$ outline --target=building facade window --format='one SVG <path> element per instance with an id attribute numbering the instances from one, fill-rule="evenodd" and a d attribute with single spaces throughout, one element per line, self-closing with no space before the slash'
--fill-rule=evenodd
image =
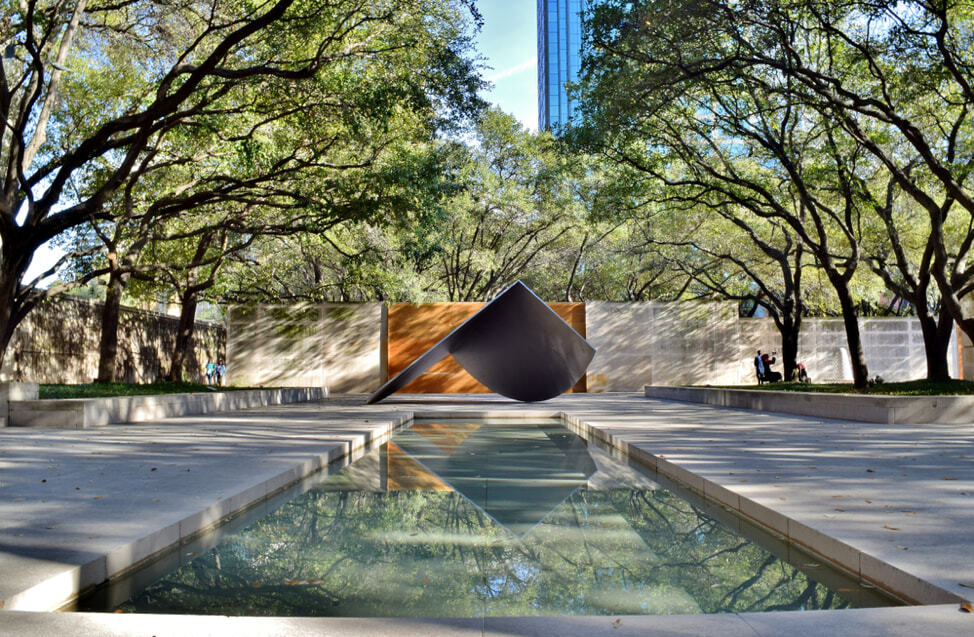
<path id="1" fill-rule="evenodd" d="M 539 129 L 548 130 L 569 123 L 575 114 L 576 100 L 569 98 L 566 89 L 566 84 L 577 81 L 581 65 L 582 25 L 581 16 L 590 0 L 537 0 L 538 58 L 538 97 Z"/>

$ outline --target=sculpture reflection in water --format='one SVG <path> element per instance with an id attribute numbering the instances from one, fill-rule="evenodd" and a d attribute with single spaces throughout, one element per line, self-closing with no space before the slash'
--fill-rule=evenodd
<path id="1" fill-rule="evenodd" d="M 585 372 L 595 353 L 595 349 L 525 285 L 519 281 L 509 287 L 376 391 L 368 400 L 370 404 L 380 401 L 403 388 L 448 355 L 452 355 L 467 372 L 490 390 L 510 398 L 527 402 L 542 401 L 558 396 L 572 387 Z"/>
<path id="2" fill-rule="evenodd" d="M 840 608 L 852 605 L 885 605 L 885 601 L 852 582 L 832 583 L 833 589 L 720 524 L 717 520 L 599 448 L 584 442 L 556 422 L 536 424 L 420 423 L 251 526 L 194 559 L 120 605 L 123 611 L 271 615 L 464 617 L 557 614 L 603 615 L 742 612 L 767 610 Z M 801 568 L 814 574 L 820 569 L 807 558 Z"/>

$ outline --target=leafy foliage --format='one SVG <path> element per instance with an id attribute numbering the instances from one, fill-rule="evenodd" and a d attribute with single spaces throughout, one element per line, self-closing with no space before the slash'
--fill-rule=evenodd
<path id="1" fill-rule="evenodd" d="M 578 90 L 583 99 L 584 124 L 572 132 L 574 144 L 602 155 L 644 178 L 630 182 L 645 198 L 641 206 L 650 243 L 693 281 L 691 287 L 766 308 L 780 326 L 787 365 L 802 315 L 813 310 L 844 317 L 856 386 L 864 386 L 867 375 L 855 318 L 860 308 L 870 312 L 909 302 L 922 320 L 930 378 L 946 378 L 946 347 L 953 318 L 965 325 L 960 299 L 969 292 L 966 254 L 971 244 L 969 195 L 963 185 L 969 173 L 970 105 L 968 57 L 971 13 L 956 6 L 914 2 L 670 2 L 609 0 L 595 4 L 587 15 L 588 56 Z M 824 278 L 832 292 L 818 286 L 807 296 L 803 281 Z"/>
<path id="2" fill-rule="evenodd" d="M 179 295 L 192 306 L 200 292 L 213 285 L 226 254 L 240 251 L 261 234 L 321 231 L 341 222 L 402 213 L 421 204 L 428 177 L 414 162 L 400 161 L 439 132 L 456 128 L 483 106 L 476 94 L 482 82 L 469 55 L 468 10 L 479 19 L 469 2 L 442 0 L 360 2 L 356 0 L 258 3 L 215 2 L 206 6 L 182 2 L 142 0 L 123 4 L 27 2 L 4 9 L 6 55 L 0 101 L 13 123 L 3 138 L 2 157 L 7 183 L 0 206 L 0 298 L 0 352 L 23 315 L 44 297 L 106 274 L 116 278 L 109 286 L 115 296 L 128 275 L 179 287 Z M 21 279 L 36 248 L 52 238 L 74 248 L 50 273 L 73 260 L 74 274 L 46 290 Z M 151 242 L 157 260 L 142 249 Z"/>

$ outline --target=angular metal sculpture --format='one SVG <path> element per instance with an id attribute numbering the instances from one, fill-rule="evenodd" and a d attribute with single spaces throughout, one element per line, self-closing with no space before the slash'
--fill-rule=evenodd
<path id="1" fill-rule="evenodd" d="M 468 373 L 491 390 L 510 398 L 526 402 L 542 401 L 559 395 L 570 389 L 585 372 L 596 350 L 526 286 L 518 280 L 376 391 L 367 402 L 371 404 L 382 400 L 417 378 L 442 359 L 451 354 Z"/>

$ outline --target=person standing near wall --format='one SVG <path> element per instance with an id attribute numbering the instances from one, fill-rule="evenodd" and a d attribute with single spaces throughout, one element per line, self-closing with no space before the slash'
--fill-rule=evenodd
<path id="1" fill-rule="evenodd" d="M 209 385 L 213 383 L 213 378 L 216 372 L 216 365 L 212 361 L 208 361 L 205 367 L 205 372 L 206 384 Z"/>
<path id="2" fill-rule="evenodd" d="M 215 369 L 216 375 L 216 384 L 220 385 L 224 385 L 224 379 L 226 375 L 226 367 L 223 361 L 221 359 L 217 364 Z"/>

